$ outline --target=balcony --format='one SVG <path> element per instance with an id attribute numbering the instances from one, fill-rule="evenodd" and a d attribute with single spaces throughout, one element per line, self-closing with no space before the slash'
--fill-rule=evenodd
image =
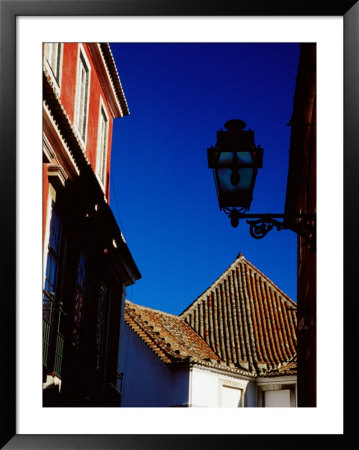
<path id="1" fill-rule="evenodd" d="M 46 382 L 46 375 L 50 374 L 54 377 L 61 379 L 61 373 L 63 356 L 64 342 L 64 336 L 61 332 L 61 324 L 62 318 L 67 315 L 62 308 L 62 302 L 56 302 L 54 294 L 43 291 L 43 358 L 44 382 Z"/>

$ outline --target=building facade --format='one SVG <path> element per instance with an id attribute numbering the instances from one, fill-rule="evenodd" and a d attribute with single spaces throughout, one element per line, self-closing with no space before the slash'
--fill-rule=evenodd
<path id="1" fill-rule="evenodd" d="M 293 407 L 297 405 L 296 392 L 297 377 L 296 328 L 296 304 L 261 272 L 240 254 L 231 266 L 200 296 L 178 316 L 155 310 L 126 301 L 125 318 L 125 336 L 122 342 L 121 369 L 124 373 L 118 388 L 123 392 L 123 407 Z"/>
<path id="2" fill-rule="evenodd" d="M 306 43 L 301 45 L 300 55 L 291 123 L 291 133 L 288 176 L 285 211 L 288 219 L 295 223 L 295 219 L 291 219 L 297 214 L 316 214 L 316 44 Z M 316 407 L 316 347 L 317 343 L 316 334 L 316 237 L 314 232 L 309 242 L 304 236 L 298 235 L 297 254 L 297 293 L 298 315 L 298 406 L 309 407 Z"/>
<path id="3" fill-rule="evenodd" d="M 43 50 L 43 367 L 43 406 L 120 406 L 121 394 L 117 388 L 119 340 L 122 336 L 126 287 L 141 277 L 109 205 L 110 191 L 110 169 L 113 120 L 130 114 L 109 45 L 105 43 L 46 43 Z"/>

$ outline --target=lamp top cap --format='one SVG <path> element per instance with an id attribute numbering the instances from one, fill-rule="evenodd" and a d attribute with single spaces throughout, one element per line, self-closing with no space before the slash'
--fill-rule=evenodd
<path id="1" fill-rule="evenodd" d="M 229 131 L 241 131 L 246 127 L 246 123 L 243 121 L 239 119 L 234 119 L 227 121 L 224 125 L 224 127 Z"/>

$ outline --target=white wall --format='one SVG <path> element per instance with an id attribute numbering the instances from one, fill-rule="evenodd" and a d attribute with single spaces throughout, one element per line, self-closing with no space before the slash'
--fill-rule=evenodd
<path id="1" fill-rule="evenodd" d="M 190 398 L 190 406 L 195 407 L 240 407 L 245 406 L 245 395 L 248 384 L 248 381 L 234 377 L 212 372 L 211 371 L 194 367 L 191 371 Z"/>
<path id="2" fill-rule="evenodd" d="M 189 372 L 172 372 L 160 360 L 129 327 L 126 323 L 121 341 L 120 359 L 120 371 L 124 373 L 122 385 L 122 406 L 127 407 L 158 407 L 187 406 L 188 398 Z M 119 380 L 117 389 L 121 390 L 121 384 Z"/>
<path id="3" fill-rule="evenodd" d="M 296 383 L 295 377 L 283 377 L 267 379 L 263 378 L 250 381 L 224 374 L 218 373 L 202 367 L 195 366 L 190 369 L 181 371 L 171 371 L 166 366 L 125 323 L 121 340 L 120 359 L 120 371 L 124 373 L 123 382 L 118 381 L 118 389 L 122 391 L 122 407 L 167 407 L 178 406 L 205 407 L 222 407 L 295 406 L 295 395 L 290 391 Z M 258 389 L 264 392 L 259 396 L 261 404 L 257 404 L 258 398 Z"/>

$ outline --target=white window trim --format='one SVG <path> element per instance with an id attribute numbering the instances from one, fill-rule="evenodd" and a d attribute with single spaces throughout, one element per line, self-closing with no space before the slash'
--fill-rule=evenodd
<path id="1" fill-rule="evenodd" d="M 223 394 L 222 388 L 225 387 L 238 390 L 241 391 L 240 404 L 238 407 L 244 407 L 245 405 L 245 394 L 248 383 L 248 381 L 242 380 L 233 380 L 225 378 L 220 378 L 218 387 L 219 387 L 218 399 L 219 407 L 223 407 L 222 396 L 222 392 Z"/>
<path id="2" fill-rule="evenodd" d="M 108 156 L 109 134 L 109 116 L 103 100 L 101 96 L 100 97 L 98 117 L 97 143 L 96 148 L 96 165 L 95 172 L 99 182 L 104 192 L 106 188 L 107 160 Z M 102 182 L 99 172 L 100 166 L 100 153 L 99 149 L 100 141 L 100 121 L 102 114 L 102 109 L 107 120 L 106 134 L 105 155 L 105 168 L 104 181 Z"/>
<path id="3" fill-rule="evenodd" d="M 62 75 L 63 57 L 63 43 L 59 42 L 56 42 L 52 43 L 44 43 L 44 47 L 43 62 L 44 68 L 49 76 L 54 87 L 57 95 L 59 95 L 61 90 Z M 47 58 L 48 50 L 49 46 L 51 46 L 55 44 L 60 44 L 60 48 L 59 69 L 59 76 L 58 81 L 56 78 L 52 68 Z"/>
<path id="4" fill-rule="evenodd" d="M 85 51 L 83 44 L 79 43 L 78 46 L 77 64 L 76 75 L 75 105 L 74 112 L 74 119 L 73 121 L 74 127 L 81 144 L 83 145 L 84 149 L 86 148 L 87 140 L 88 123 L 89 115 L 90 92 L 91 78 L 91 66 Z M 82 56 L 87 66 L 88 70 L 88 79 L 87 94 L 86 117 L 84 139 L 81 135 L 81 133 L 77 126 L 76 120 L 78 113 L 78 99 L 79 91 L 78 93 L 80 71 L 81 57 Z"/>

